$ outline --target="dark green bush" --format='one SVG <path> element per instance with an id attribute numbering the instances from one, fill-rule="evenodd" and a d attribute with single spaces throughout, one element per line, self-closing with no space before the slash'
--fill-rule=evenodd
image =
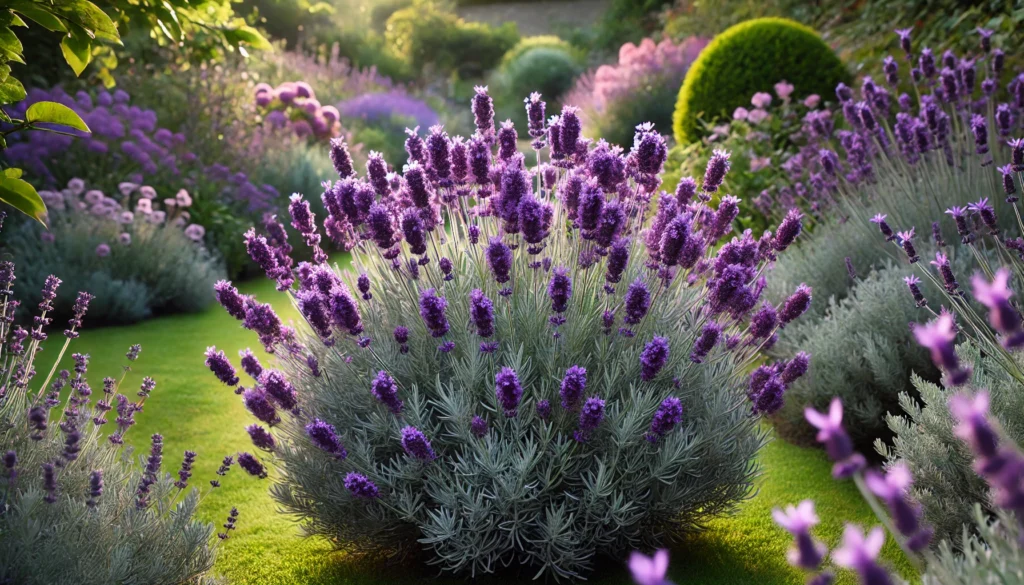
<path id="1" fill-rule="evenodd" d="M 747 21 L 732 27 L 718 36 L 708 45 L 690 68 L 679 92 L 674 118 L 674 134 L 678 143 L 697 141 L 702 135 L 701 118 L 709 121 L 731 112 L 738 106 L 749 106 L 751 97 L 755 92 L 771 92 L 775 83 L 784 79 L 795 86 L 794 98 L 815 94 L 831 96 L 840 81 L 849 81 L 850 75 L 836 55 L 812 29 L 790 20 L 779 18 L 764 18 Z"/>
<path id="2" fill-rule="evenodd" d="M 549 46 L 537 46 L 518 54 L 516 58 L 503 65 L 498 72 L 497 81 L 500 95 L 497 105 L 500 119 L 512 119 L 517 127 L 525 128 L 527 122 L 525 113 L 524 100 L 533 92 L 539 92 L 547 103 L 547 110 L 551 113 L 559 111 L 561 107 L 559 99 L 571 88 L 581 69 L 575 58 L 564 48 Z"/>
<path id="3" fill-rule="evenodd" d="M 507 51 L 514 47 L 520 38 L 515 23 L 508 22 L 496 27 L 481 23 L 464 21 L 452 13 L 442 11 L 431 4 L 420 4 L 395 12 L 387 21 L 385 37 L 389 49 L 405 60 L 415 72 L 431 66 L 438 72 L 457 74 L 462 79 L 479 77 L 495 68 Z"/>

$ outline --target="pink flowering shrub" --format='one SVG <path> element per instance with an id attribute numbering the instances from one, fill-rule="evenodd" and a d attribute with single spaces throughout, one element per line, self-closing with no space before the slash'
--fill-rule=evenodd
<path id="1" fill-rule="evenodd" d="M 581 76 L 563 101 L 581 107 L 586 129 L 596 135 L 600 135 L 610 142 L 629 147 L 636 126 L 646 122 L 653 122 L 656 128 L 667 132 L 671 127 L 675 96 L 690 65 L 709 41 L 695 37 L 691 37 L 677 43 L 667 38 L 658 43 L 646 37 L 638 46 L 628 42 L 619 49 L 619 62 L 602 66 Z"/>
<path id="2" fill-rule="evenodd" d="M 192 221 L 189 209 L 194 203 L 188 191 L 182 188 L 174 196 L 161 197 L 153 187 L 123 181 L 111 195 L 89 187 L 82 179 L 74 178 L 65 189 L 39 191 L 48 209 L 48 230 L 33 222 L 12 220 L 2 250 L 25 259 L 26 267 L 21 276 L 28 285 L 21 289 L 25 303 L 35 302 L 33 295 L 47 274 L 60 272 L 70 285 L 90 290 L 95 297 L 91 318 L 108 322 L 133 322 L 161 312 L 196 311 L 208 305 L 211 299 L 205 289 L 224 274 L 223 261 L 205 245 L 206 227 Z M 61 316 L 69 314 L 72 308 L 59 300 L 52 311 Z"/>
<path id="3" fill-rule="evenodd" d="M 338 136 L 341 129 L 339 110 L 334 105 L 322 105 L 316 98 L 313 88 L 305 81 L 298 82 L 285 82 L 274 88 L 264 82 L 257 85 L 255 91 L 255 103 L 263 117 L 264 123 L 279 129 L 287 129 L 294 133 L 297 137 L 323 141 Z"/>

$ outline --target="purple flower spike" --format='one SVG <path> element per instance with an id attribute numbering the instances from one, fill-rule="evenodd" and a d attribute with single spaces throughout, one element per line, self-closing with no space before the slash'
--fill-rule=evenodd
<path id="1" fill-rule="evenodd" d="M 1000 232 L 994 209 L 990 204 L 988 198 L 984 198 L 976 202 L 968 205 L 968 209 L 977 213 L 981 218 L 983 223 L 989 228 L 990 234 L 995 235 Z"/>
<path id="2" fill-rule="evenodd" d="M 666 337 L 655 336 L 644 348 L 640 355 L 641 371 L 641 378 L 645 381 L 652 381 L 667 363 L 669 355 L 669 344 Z"/>
<path id="3" fill-rule="evenodd" d="M 509 282 L 513 259 L 512 250 L 498 237 L 492 237 L 486 250 L 486 256 L 488 264 L 497 282 L 503 284 Z"/>
<path id="4" fill-rule="evenodd" d="M 892 585 L 892 579 L 876 561 L 885 539 L 885 531 L 880 527 L 875 527 L 870 530 L 866 538 L 861 529 L 854 525 L 849 524 L 845 527 L 841 546 L 833 551 L 832 558 L 835 563 L 842 567 L 854 569 L 860 577 L 862 583 L 866 585 Z"/>
<path id="5" fill-rule="evenodd" d="M 905 283 L 908 287 L 913 297 L 916 306 L 919 308 L 926 306 L 927 302 L 919 286 L 921 281 L 917 276 L 911 275 L 903 279 Z"/>
<path id="6" fill-rule="evenodd" d="M 475 289 L 469 294 L 470 308 L 470 318 L 477 330 L 477 334 L 481 337 L 488 338 L 494 335 L 494 306 L 492 301 L 479 289 Z"/>
<path id="7" fill-rule="evenodd" d="M 522 397 L 523 391 L 517 373 L 511 367 L 504 367 L 495 375 L 495 390 L 496 396 L 506 416 L 511 417 L 515 417 L 517 408 Z"/>
<path id="8" fill-rule="evenodd" d="M 914 245 L 912 241 L 915 234 L 913 227 L 908 231 L 897 232 L 897 236 L 901 245 L 908 257 L 909 262 L 912 264 L 917 262 L 920 258 L 917 254 Z"/>
<path id="9" fill-rule="evenodd" d="M 810 534 L 810 529 L 819 523 L 819 519 L 814 509 L 814 502 L 810 500 L 805 500 L 796 506 L 789 505 L 784 510 L 772 509 L 772 517 L 777 524 L 794 536 L 797 545 L 788 552 L 788 559 L 791 565 L 810 571 L 816 571 L 827 553 L 827 547 L 822 543 L 813 539 Z"/>
<path id="10" fill-rule="evenodd" d="M 237 462 L 246 472 L 260 479 L 265 479 L 268 475 L 266 469 L 257 457 L 247 452 L 242 452 L 237 455 Z"/>
<path id="11" fill-rule="evenodd" d="M 950 398 L 949 403 L 950 411 L 959 423 L 954 430 L 958 437 L 967 442 L 978 458 L 992 458 L 997 456 L 999 445 L 999 436 L 988 420 L 990 398 L 987 392 L 980 392 L 973 396 L 959 394 Z"/>
<path id="12" fill-rule="evenodd" d="M 684 409 L 680 399 L 672 396 L 668 397 L 660 404 L 651 421 L 650 430 L 646 436 L 646 439 L 651 442 L 656 442 L 663 437 L 681 423 Z"/>
<path id="13" fill-rule="evenodd" d="M 606 404 L 604 400 L 596 396 L 587 399 L 580 412 L 578 429 L 574 434 L 574 438 L 579 442 L 584 442 L 588 441 L 592 433 L 603 421 L 605 417 L 605 410 Z"/>
<path id="14" fill-rule="evenodd" d="M 912 543 L 911 550 L 922 550 L 931 540 L 933 529 L 921 523 L 921 508 L 918 503 L 909 498 L 907 492 L 912 482 L 912 477 L 905 463 L 900 461 L 889 468 L 884 476 L 873 470 L 868 471 L 865 477 L 865 482 L 869 490 L 884 502 L 889 509 L 895 527 L 907 540 L 908 544 Z"/>
<path id="15" fill-rule="evenodd" d="M 794 208 L 789 211 L 777 229 L 774 240 L 774 246 L 777 251 L 784 251 L 793 243 L 802 231 L 802 219 L 803 215 L 799 210 Z"/>
<path id="16" fill-rule="evenodd" d="M 438 338 L 444 336 L 450 329 L 449 323 L 446 315 L 447 303 L 445 298 L 437 295 L 435 289 L 430 288 L 422 291 L 419 302 L 420 314 L 425 324 L 431 333 L 432 337 Z"/>
<path id="17" fill-rule="evenodd" d="M 887 216 L 883 214 L 876 214 L 870 221 L 878 225 L 882 234 L 886 237 L 886 241 L 891 241 L 897 239 L 895 234 L 885 220 Z"/>
<path id="18" fill-rule="evenodd" d="M 383 404 L 393 413 L 397 415 L 401 413 L 403 406 L 403 401 L 398 398 L 398 388 L 393 378 L 386 371 L 380 370 L 371 384 L 371 392 L 376 399 Z"/>
<path id="19" fill-rule="evenodd" d="M 486 419 L 476 415 L 474 415 L 471 421 L 470 430 L 474 437 L 479 438 L 483 438 L 488 433 L 488 424 Z"/>
<path id="20" fill-rule="evenodd" d="M 548 295 L 552 303 L 552 311 L 556 313 L 562 313 L 567 310 L 570 297 L 572 293 L 572 282 L 565 267 L 559 267 L 554 269 L 553 274 L 548 287 Z"/>
<path id="21" fill-rule="evenodd" d="M 581 400 L 587 384 L 587 374 L 586 369 L 578 365 L 574 365 L 568 369 L 561 383 L 560 390 L 561 401 L 562 407 L 568 410 L 574 410 L 578 405 Z"/>
<path id="22" fill-rule="evenodd" d="M 730 157 L 730 153 L 722 150 L 715 150 L 707 165 L 703 185 L 703 189 L 704 193 L 713 193 L 718 190 L 731 166 Z"/>
<path id="23" fill-rule="evenodd" d="M 545 421 L 549 419 L 551 414 L 551 408 L 550 401 L 543 399 L 538 401 L 536 405 L 536 409 L 537 415 L 540 419 Z"/>
<path id="24" fill-rule="evenodd" d="M 953 341 L 956 337 L 956 330 L 952 315 L 943 312 L 938 318 L 925 325 L 916 326 L 913 331 L 919 344 L 930 350 L 933 362 L 948 374 L 950 383 L 954 386 L 960 385 L 967 381 L 971 372 L 970 368 L 961 368 L 955 352 Z"/>
<path id="25" fill-rule="evenodd" d="M 347 452 L 337 435 L 336 430 L 334 426 L 318 418 L 306 425 L 305 432 L 315 446 L 339 459 L 345 459 L 347 456 Z"/>
<path id="26" fill-rule="evenodd" d="M 690 360 L 694 363 L 701 363 L 711 350 L 717 343 L 721 335 L 722 330 L 721 326 L 714 322 L 707 322 L 704 326 L 700 334 L 694 343 L 690 356 Z"/>
<path id="27" fill-rule="evenodd" d="M 235 369 L 230 362 L 223 351 L 219 351 L 213 346 L 209 346 L 205 353 L 206 359 L 205 363 L 219 380 L 230 387 L 237 385 L 239 381 Z"/>
<path id="28" fill-rule="evenodd" d="M 261 426 L 257 424 L 253 424 L 246 427 L 246 430 L 250 437 L 255 447 L 261 449 L 270 451 L 274 449 L 276 445 L 276 442 L 272 434 Z"/>
<path id="29" fill-rule="evenodd" d="M 972 279 L 974 296 L 978 301 L 989 309 L 989 321 L 993 328 L 1005 337 L 1004 344 L 1011 349 L 1024 344 L 1024 335 L 1021 331 L 1021 318 L 1018 312 L 1008 300 L 1015 294 L 1007 287 L 1011 272 L 1005 268 L 1000 268 L 995 274 L 995 278 L 990 284 L 982 274 L 976 274 Z"/>
<path id="30" fill-rule="evenodd" d="M 833 476 L 837 478 L 848 478 L 864 468 L 866 462 L 863 456 L 853 450 L 852 442 L 842 425 L 843 411 L 842 403 L 838 398 L 834 398 L 831 402 L 827 413 L 821 413 L 810 407 L 806 408 L 804 412 L 806 420 L 813 426 L 818 429 L 816 440 L 824 444 L 828 455 L 836 463 L 833 467 Z"/>
<path id="31" fill-rule="evenodd" d="M 790 297 L 785 301 L 779 314 L 780 326 L 786 325 L 805 313 L 810 306 L 812 299 L 812 288 L 802 283 Z"/>
<path id="32" fill-rule="evenodd" d="M 401 431 L 401 444 L 406 454 L 413 458 L 426 462 L 434 460 L 437 456 L 432 447 L 430 442 L 424 434 L 419 430 L 412 426 L 406 426 Z"/>
<path id="33" fill-rule="evenodd" d="M 354 497 L 365 499 L 374 499 L 379 497 L 379 489 L 376 484 L 367 478 L 366 476 L 356 472 L 349 472 L 344 479 L 344 486 Z"/>
<path id="34" fill-rule="evenodd" d="M 651 296 L 647 286 L 642 279 L 638 278 L 629 286 L 624 299 L 625 315 L 624 321 L 626 324 L 635 325 L 640 323 L 647 314 L 650 307 L 651 300 Z"/>

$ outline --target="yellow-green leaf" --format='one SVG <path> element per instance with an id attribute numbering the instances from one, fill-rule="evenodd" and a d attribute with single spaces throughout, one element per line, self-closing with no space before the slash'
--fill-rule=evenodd
<path id="1" fill-rule="evenodd" d="M 36 4 L 30 0 L 22 0 L 10 4 L 10 8 L 40 25 L 48 30 L 55 32 L 67 32 L 67 28 L 59 18 L 44 8 Z"/>
<path id="2" fill-rule="evenodd" d="M 38 221 L 45 226 L 46 206 L 34 187 L 29 183 L 19 178 L 8 177 L 6 173 L 0 179 L 0 202 L 6 203 L 28 216 Z"/>
<path id="3" fill-rule="evenodd" d="M 62 38 L 61 43 L 61 49 L 66 61 L 71 67 L 76 75 L 80 75 L 88 65 L 91 60 L 91 40 L 86 36 L 72 34 Z"/>
<path id="4" fill-rule="evenodd" d="M 0 85 L 0 104 L 6 104 L 19 102 L 27 96 L 24 88 L 20 82 L 12 76 L 8 76 Z"/>
<path id="5" fill-rule="evenodd" d="M 23 173 L 22 169 L 18 168 L 8 168 L 3 170 L 3 176 L 7 178 L 18 179 L 22 177 Z"/>
<path id="6" fill-rule="evenodd" d="M 86 132 L 92 132 L 87 125 L 78 114 L 68 107 L 62 104 L 54 102 L 43 101 L 32 104 L 27 110 L 25 116 L 26 121 L 32 123 L 46 123 L 55 124 L 68 127 Z"/>

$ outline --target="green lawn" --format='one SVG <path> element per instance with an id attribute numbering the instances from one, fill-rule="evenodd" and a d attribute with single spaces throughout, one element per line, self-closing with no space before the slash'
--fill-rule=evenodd
<path id="1" fill-rule="evenodd" d="M 237 585 L 298 585 L 375 584 L 437 580 L 434 570 L 386 567 L 346 558 L 322 538 L 300 538 L 297 523 L 278 513 L 267 492 L 270 480 L 258 481 L 234 467 L 221 488 L 211 492 L 207 485 L 223 456 L 252 448 L 243 427 L 251 421 L 238 396 L 217 381 L 204 365 L 204 348 L 215 344 L 237 363 L 237 350 L 259 343 L 217 305 L 202 314 L 158 318 L 135 326 L 85 330 L 68 352 L 91 353 L 90 378 L 96 387 L 103 376 L 119 374 L 128 345 L 142 343 L 143 353 L 126 381 L 126 389 L 138 384 L 144 374 L 157 380 L 157 387 L 127 439 L 144 450 L 152 433 L 160 432 L 165 440 L 165 469 L 172 472 L 180 463 L 183 449 L 198 451 L 194 484 L 205 486 L 201 514 L 204 520 L 221 524 L 233 505 L 241 511 L 237 530 L 220 547 L 215 571 Z M 821 451 L 800 448 L 775 440 L 760 454 L 764 472 L 757 494 L 732 516 L 711 521 L 708 530 L 673 550 L 671 576 L 677 584 L 747 584 L 766 585 L 803 583 L 802 575 L 787 565 L 784 558 L 791 539 L 770 521 L 771 508 L 809 498 L 816 500 L 822 521 L 817 534 L 831 546 L 836 543 L 845 519 L 868 525 L 874 519 L 852 484 L 832 481 L 829 462 Z M 296 316 L 286 298 L 273 290 L 272 283 L 266 280 L 245 284 L 243 291 L 273 302 L 284 317 Z M 622 563 L 611 563 L 598 572 L 597 583 L 625 584 L 629 580 Z M 893 543 L 888 542 L 884 556 L 907 578 L 914 574 Z M 38 369 L 45 372 L 62 336 L 54 335 Z M 851 575 L 841 575 L 840 583 L 855 583 Z"/>

